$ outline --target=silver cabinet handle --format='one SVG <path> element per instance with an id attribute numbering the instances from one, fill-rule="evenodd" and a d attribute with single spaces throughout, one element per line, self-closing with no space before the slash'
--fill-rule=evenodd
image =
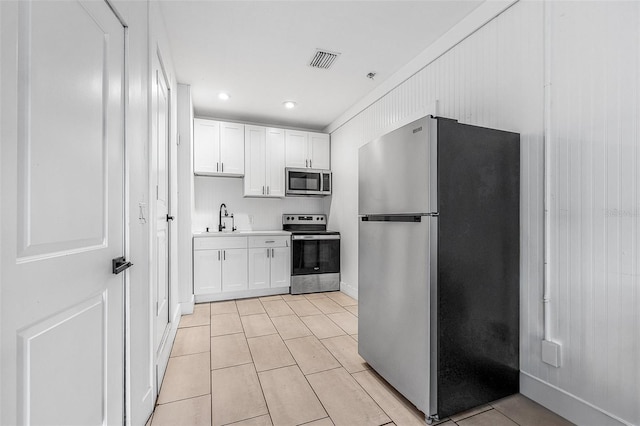
<path id="1" fill-rule="evenodd" d="M 309 167 L 312 168 L 312 161 L 313 160 L 309 159 Z"/>
<path id="2" fill-rule="evenodd" d="M 267 249 L 267 258 L 271 257 L 269 255 L 269 249 Z"/>
<path id="3" fill-rule="evenodd" d="M 216 172 L 220 171 L 219 170 L 219 162 L 217 162 L 216 165 Z"/>
<path id="4" fill-rule="evenodd" d="M 275 249 L 272 248 L 271 251 L 271 257 L 273 258 L 275 255 Z"/>
<path id="5" fill-rule="evenodd" d="M 275 240 L 266 240 L 265 243 L 275 243 Z"/>
<path id="6" fill-rule="evenodd" d="M 309 167 L 308 163 L 308 159 L 305 159 L 305 167 Z"/>
<path id="7" fill-rule="evenodd" d="M 223 250 L 223 260 L 227 261 L 226 260 L 226 250 Z"/>
<path id="8" fill-rule="evenodd" d="M 268 185 L 267 188 L 267 196 L 270 192 L 270 189 Z"/>
<path id="9" fill-rule="evenodd" d="M 220 251 L 218 251 L 218 261 L 222 260 L 221 259 Z"/>
<path id="10" fill-rule="evenodd" d="M 221 172 L 224 172 L 224 164 L 222 161 L 221 166 Z"/>
<path id="11" fill-rule="evenodd" d="M 262 189 L 262 194 L 265 195 L 265 186 L 263 186 Z"/>

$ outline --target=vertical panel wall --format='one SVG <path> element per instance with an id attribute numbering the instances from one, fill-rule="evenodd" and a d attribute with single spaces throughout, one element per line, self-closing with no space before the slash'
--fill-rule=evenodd
<path id="1" fill-rule="evenodd" d="M 375 102 L 332 133 L 332 162 L 334 189 L 330 209 L 330 227 L 342 233 L 342 289 L 357 296 L 358 276 L 357 193 L 358 147 L 418 116 L 433 112 L 466 123 L 520 132 L 521 136 L 521 370 L 528 376 L 557 388 L 579 404 L 586 404 L 630 424 L 639 424 L 638 403 L 640 376 L 640 308 L 638 297 L 639 178 L 638 129 L 640 26 L 638 3 L 535 2 L 520 1 Z M 552 338 L 563 346 L 563 366 L 557 369 L 542 362 L 543 315 L 544 225 L 544 114 L 550 113 L 552 173 L 552 228 L 551 279 Z M 547 112 L 544 99 L 545 35 L 550 39 L 551 109 Z M 432 109 L 437 100 L 438 111 Z"/>
<path id="2" fill-rule="evenodd" d="M 550 2 L 547 15 L 550 34 L 551 128 L 551 241 L 552 337 L 563 346 L 563 367 L 550 373 L 549 382 L 594 404 L 624 421 L 636 424 L 640 423 L 640 316 L 639 281 L 638 277 L 640 224 L 639 188 L 640 58 L 640 5 L 636 2 Z"/>

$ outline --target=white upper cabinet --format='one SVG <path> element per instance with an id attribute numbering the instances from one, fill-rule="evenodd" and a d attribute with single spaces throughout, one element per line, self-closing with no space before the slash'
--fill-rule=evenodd
<path id="1" fill-rule="evenodd" d="M 271 128 L 266 128 L 266 166 L 265 171 L 267 191 L 267 195 L 273 197 L 285 197 L 285 132 L 283 129 Z"/>
<path id="2" fill-rule="evenodd" d="M 260 197 L 284 197 L 284 130 L 275 128 L 267 128 L 260 126 L 245 125 L 245 164 L 244 195 Z"/>
<path id="3" fill-rule="evenodd" d="M 299 168 L 309 168 L 308 143 L 308 133 L 306 132 L 290 130 L 285 130 L 286 152 L 286 167 Z"/>
<path id="4" fill-rule="evenodd" d="M 298 168 L 330 169 L 330 135 L 321 133 L 285 130 L 286 152 L 286 167 Z"/>
<path id="5" fill-rule="evenodd" d="M 308 134 L 309 138 L 309 143 L 308 143 L 310 154 L 309 152 L 310 166 L 311 168 L 320 169 L 330 169 L 330 135 L 322 133 L 310 133 Z"/>
<path id="6" fill-rule="evenodd" d="M 215 175 L 238 176 L 244 175 L 244 124 L 222 122 L 205 119 L 194 119 L 194 173 L 201 175 Z"/>
<path id="7" fill-rule="evenodd" d="M 265 168 L 266 128 L 259 126 L 245 125 L 245 162 L 244 193 L 245 196 L 259 196 L 266 195 Z"/>
<path id="8" fill-rule="evenodd" d="M 194 172 L 197 174 L 214 174 L 218 172 L 220 160 L 220 123 L 216 121 L 198 119 L 194 119 Z"/>
<path id="9" fill-rule="evenodd" d="M 220 123 L 220 150 L 221 172 L 225 174 L 244 175 L 244 124 L 232 123 Z"/>

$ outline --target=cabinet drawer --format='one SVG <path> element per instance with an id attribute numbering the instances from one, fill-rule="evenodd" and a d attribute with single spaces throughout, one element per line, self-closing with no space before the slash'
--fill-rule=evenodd
<path id="1" fill-rule="evenodd" d="M 194 250 L 221 249 L 242 249 L 247 248 L 247 237 L 199 237 L 194 239 Z"/>
<path id="2" fill-rule="evenodd" d="M 290 244 L 290 236 L 255 236 L 253 237 L 249 237 L 249 248 L 257 248 L 288 247 Z"/>

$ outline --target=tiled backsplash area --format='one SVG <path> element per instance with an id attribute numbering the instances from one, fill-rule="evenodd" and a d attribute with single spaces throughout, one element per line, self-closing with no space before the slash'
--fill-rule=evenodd
<path id="1" fill-rule="evenodd" d="M 221 203 L 225 203 L 229 213 L 234 213 L 237 230 L 276 230 L 282 228 L 282 213 L 325 213 L 325 204 L 323 198 L 307 197 L 265 198 L 243 198 L 243 178 L 236 178 L 195 176 L 194 190 L 195 194 L 195 206 L 192 223 L 194 232 L 202 232 L 208 227 L 213 231 L 217 231 L 219 207 Z"/>

